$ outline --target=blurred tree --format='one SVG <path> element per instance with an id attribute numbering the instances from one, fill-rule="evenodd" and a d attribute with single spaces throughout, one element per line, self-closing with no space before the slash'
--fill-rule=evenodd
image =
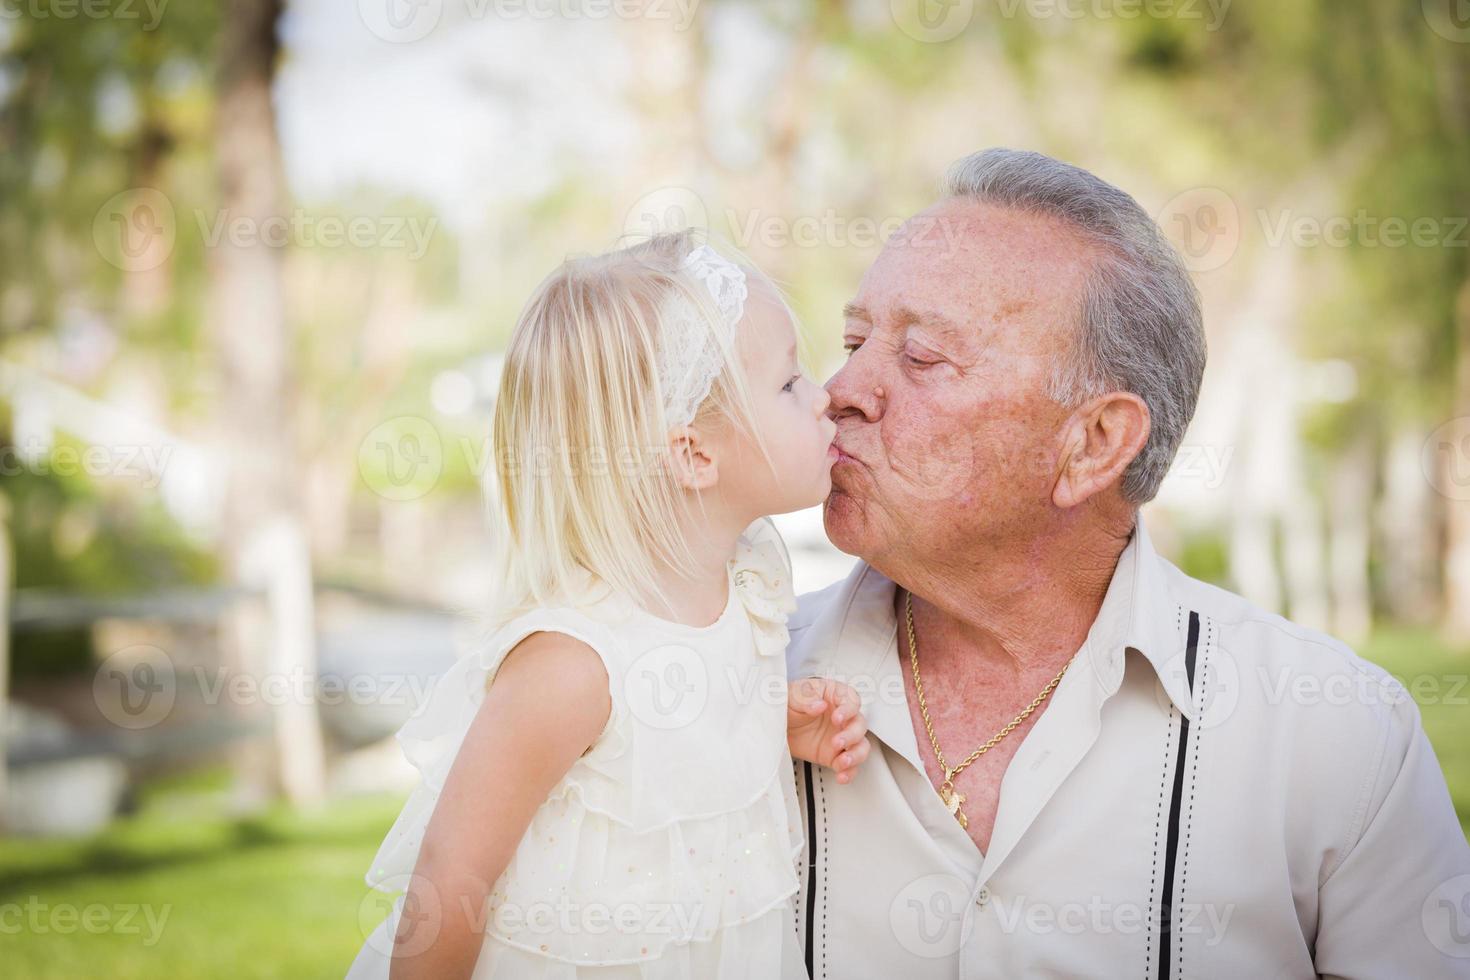
<path id="1" fill-rule="evenodd" d="M 235 664 L 250 677 L 316 678 L 315 625 L 311 555 L 302 517 L 301 465 L 295 430 L 297 392 L 292 370 L 293 336 L 285 305 L 281 250 L 268 244 L 272 227 L 291 227 L 272 97 L 272 83 L 280 53 L 277 31 L 283 0 L 229 0 L 219 40 L 219 80 L 215 149 L 221 212 L 232 226 L 247 230 L 244 236 L 224 235 L 209 254 L 210 324 L 220 377 L 216 444 L 224 450 L 227 468 L 221 539 L 228 574 L 238 584 L 264 592 L 268 614 L 261 620 L 247 607 L 230 638 Z M 288 799 L 300 804 L 318 804 L 324 792 L 324 751 L 316 703 L 287 697 L 275 710 L 274 775 Z M 264 797 L 266 767 L 255 746 L 242 746 L 248 776 L 256 762 L 255 783 L 241 788 Z M 250 705 L 245 710 L 263 712 L 264 705 Z"/>

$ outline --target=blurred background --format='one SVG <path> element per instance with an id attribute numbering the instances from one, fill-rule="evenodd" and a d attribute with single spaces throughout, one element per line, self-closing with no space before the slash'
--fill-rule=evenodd
<path id="1" fill-rule="evenodd" d="M 1419 703 L 1464 823 L 1470 824 L 1470 17 L 1465 0 L 978 0 L 0 0 L 0 611 L 0 947 L 6 976 L 338 977 L 388 906 L 361 881 L 412 780 L 391 735 L 470 638 L 461 618 L 489 589 L 481 486 L 501 351 L 518 307 L 561 258 L 671 226 L 708 225 L 788 286 L 819 379 L 840 362 L 840 307 L 897 223 L 933 201 L 947 163 L 986 145 L 1034 148 L 1086 167 L 1134 194 L 1181 247 L 1204 295 L 1211 354 L 1198 416 L 1163 493 L 1145 514 L 1161 551 L 1189 572 L 1345 639 L 1403 680 Z M 825 544 L 818 514 L 782 518 L 802 590 L 842 577 L 851 561 Z"/>

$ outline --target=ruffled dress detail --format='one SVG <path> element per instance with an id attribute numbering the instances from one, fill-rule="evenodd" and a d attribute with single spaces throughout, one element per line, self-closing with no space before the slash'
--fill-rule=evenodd
<path id="1" fill-rule="evenodd" d="M 730 597 L 722 616 L 708 627 L 691 627 L 655 618 L 625 600 L 607 595 L 587 606 L 539 609 L 507 622 L 481 649 L 461 659 L 437 681 L 421 708 L 396 736 L 422 777 L 374 859 L 366 881 L 381 892 L 405 892 L 431 815 L 464 736 L 504 655 L 524 637 L 541 629 L 569 633 L 598 651 L 608 672 L 612 707 L 604 732 L 559 782 L 535 815 L 505 872 L 493 887 L 483 925 L 486 937 L 473 977 L 560 980 L 670 980 L 689 977 L 756 978 L 804 977 L 791 909 L 803 839 L 786 734 L 786 618 L 795 608 L 789 561 L 775 526 L 763 518 L 746 530 L 729 565 Z M 385 977 L 404 898 L 400 894 L 388 918 L 369 938 L 348 977 Z"/>

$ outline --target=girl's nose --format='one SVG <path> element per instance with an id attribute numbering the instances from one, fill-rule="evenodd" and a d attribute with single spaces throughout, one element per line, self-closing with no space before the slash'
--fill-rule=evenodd
<path id="1" fill-rule="evenodd" d="M 819 387 L 816 402 L 816 413 L 819 417 L 825 415 L 827 410 L 831 403 L 831 397 L 829 392 L 823 387 Z"/>

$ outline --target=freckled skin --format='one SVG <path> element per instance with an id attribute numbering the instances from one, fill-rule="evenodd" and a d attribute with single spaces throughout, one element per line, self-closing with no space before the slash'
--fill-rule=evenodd
<path id="1" fill-rule="evenodd" d="M 900 585 L 895 600 L 899 647 L 912 721 L 929 776 L 936 787 L 943 781 L 915 700 L 904 621 L 904 588 L 913 590 L 920 665 L 936 734 L 950 764 L 955 765 L 1018 714 L 1076 651 L 1092 622 L 1131 526 L 1132 510 L 1114 485 L 1073 506 L 1058 506 L 1054 493 L 1061 473 L 1075 464 L 1075 415 L 1045 393 L 1054 363 L 1071 349 L 1093 247 L 1062 222 L 963 200 L 948 200 L 913 218 L 888 244 L 861 281 L 845 322 L 845 343 L 858 346 L 827 384 L 840 450 L 823 516 L 829 537 L 842 551 L 860 556 Z M 1044 709 L 957 777 L 971 837 L 982 851 L 989 846 L 1004 768 Z"/>

